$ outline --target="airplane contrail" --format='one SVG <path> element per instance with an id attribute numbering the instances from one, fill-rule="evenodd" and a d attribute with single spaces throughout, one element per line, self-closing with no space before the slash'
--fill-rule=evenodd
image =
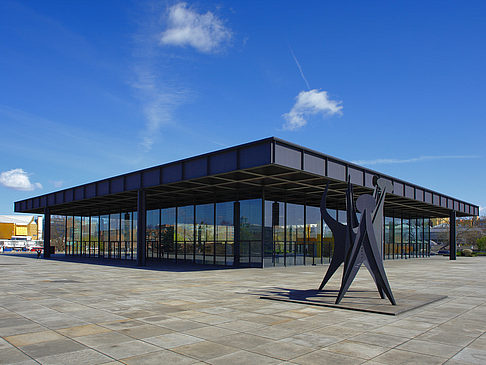
<path id="1" fill-rule="evenodd" d="M 289 44 L 289 48 L 292 56 L 298 68 L 302 78 L 304 81 L 309 91 L 311 89 L 309 84 L 304 74 L 301 66 L 294 53 L 292 49 Z"/>

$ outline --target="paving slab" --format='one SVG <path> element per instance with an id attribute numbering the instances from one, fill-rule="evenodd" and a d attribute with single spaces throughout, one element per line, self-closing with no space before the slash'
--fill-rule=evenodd
<path id="1" fill-rule="evenodd" d="M 388 315 L 398 315 L 447 298 L 447 295 L 441 295 L 421 293 L 411 293 L 407 291 L 394 290 L 394 296 L 397 304 L 393 305 L 386 299 L 381 299 L 376 291 L 371 291 L 363 289 L 358 289 L 350 290 L 338 305 L 335 302 L 338 291 L 338 288 L 319 291 L 315 289 L 302 290 L 290 289 L 279 292 L 269 291 L 272 294 L 261 294 L 260 298 L 263 299 L 326 307 Z"/>
<path id="2" fill-rule="evenodd" d="M 31 344 L 19 347 L 23 352 L 30 356 L 34 358 L 44 357 L 45 356 L 59 354 L 81 350 L 86 348 L 85 346 L 77 342 L 73 341 L 69 339 L 60 339 L 58 340 L 48 341 L 44 342 Z"/>
<path id="3" fill-rule="evenodd" d="M 159 351 L 153 352 L 146 354 L 125 358 L 121 360 L 124 364 L 131 365 L 158 365 L 162 364 L 181 365 L 185 365 L 194 364 L 200 361 L 171 351 L 163 350 Z"/>
<path id="4" fill-rule="evenodd" d="M 483 279 L 486 275 L 486 258 L 460 258 L 455 262 L 441 258 L 384 261 L 393 292 L 440 295 L 448 298 L 395 316 L 330 307 L 259 299 L 259 293 L 281 288 L 315 288 L 321 280 L 328 266 L 298 266 L 283 268 L 227 270 L 210 270 L 200 267 L 196 270 L 168 269 L 162 267 L 152 270 L 123 266 L 71 262 L 64 260 L 34 260 L 20 256 L 0 255 L 0 274 L 9 276 L 9 280 L 0 283 L 0 363 L 42 363 L 63 364 L 76 363 L 185 364 L 212 363 L 355 364 L 366 363 L 370 365 L 412 363 L 463 365 L 484 362 L 483 352 L 486 347 L 486 290 Z M 351 290 L 362 289 L 375 295 L 375 285 L 366 270 L 358 274 Z M 329 283 L 330 288 L 339 286 L 341 270 Z"/>
<path id="5" fill-rule="evenodd" d="M 46 330 L 48 331 L 44 331 L 28 333 L 17 335 L 4 337 L 6 338 L 4 339 L 14 346 L 19 347 L 34 344 L 50 341 L 59 340 L 66 338 L 60 334 L 56 332 L 51 330 Z"/>
<path id="6" fill-rule="evenodd" d="M 226 355 L 237 351 L 237 349 L 235 348 L 213 342 L 207 341 L 203 341 L 191 344 L 173 348 L 172 351 L 184 355 L 205 361 Z"/>

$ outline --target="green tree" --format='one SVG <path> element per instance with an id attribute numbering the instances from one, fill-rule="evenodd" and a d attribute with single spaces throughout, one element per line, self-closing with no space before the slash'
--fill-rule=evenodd
<path id="1" fill-rule="evenodd" d="M 484 236 L 476 240 L 477 243 L 477 247 L 479 251 L 486 251 L 486 236 Z"/>

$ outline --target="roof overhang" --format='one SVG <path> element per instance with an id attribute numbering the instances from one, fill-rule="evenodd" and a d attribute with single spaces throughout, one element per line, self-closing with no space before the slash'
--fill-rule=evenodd
<path id="1" fill-rule="evenodd" d="M 69 215 L 96 215 L 137 210 L 137 194 L 140 189 L 145 189 L 148 209 L 265 197 L 265 199 L 318 206 L 325 186 L 329 182 L 328 208 L 345 209 L 345 197 L 347 176 L 353 185 L 356 196 L 372 192 L 374 175 L 390 180 L 394 188 L 393 194 L 388 194 L 385 201 L 385 214 L 390 216 L 427 217 L 449 217 L 451 210 L 459 216 L 479 215 L 479 207 L 430 190 L 359 166 L 276 138 L 262 140 L 147 169 L 134 172 L 24 200 L 15 203 L 15 212 L 43 214 L 48 207 L 50 214 Z"/>

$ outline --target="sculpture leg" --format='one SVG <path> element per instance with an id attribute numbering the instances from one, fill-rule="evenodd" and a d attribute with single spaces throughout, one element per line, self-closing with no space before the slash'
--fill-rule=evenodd
<path id="1" fill-rule="evenodd" d="M 329 267 L 322 282 L 321 283 L 318 290 L 320 291 L 325 286 L 332 276 L 336 271 L 339 267 L 343 261 L 342 260 L 334 259 L 331 262 Z"/>
<path id="2" fill-rule="evenodd" d="M 385 295 L 382 288 L 377 281 L 377 280 L 373 271 L 371 268 L 369 263 L 368 260 L 365 260 L 364 263 L 365 266 L 368 270 L 374 281 L 378 291 L 381 298 L 381 299 L 385 299 Z"/>
<path id="3" fill-rule="evenodd" d="M 343 277 L 342 284 L 337 298 L 335 304 L 339 304 L 349 288 L 361 266 L 363 253 L 362 248 L 362 237 L 359 237 L 349 256 L 345 265 L 345 271 Z"/>
<path id="4" fill-rule="evenodd" d="M 377 254 L 373 249 L 373 245 L 370 241 L 368 236 L 368 240 L 365 240 L 364 245 L 364 249 L 371 269 L 375 275 L 375 281 L 377 285 L 383 292 L 394 306 L 396 303 L 389 285 L 384 268 L 383 263 L 380 258 Z"/>

